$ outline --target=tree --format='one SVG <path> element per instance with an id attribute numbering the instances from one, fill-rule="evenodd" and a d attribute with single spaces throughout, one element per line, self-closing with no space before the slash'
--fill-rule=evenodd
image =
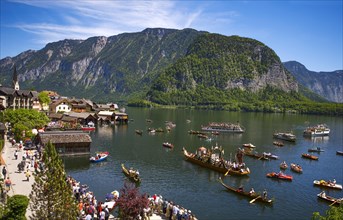
<path id="1" fill-rule="evenodd" d="M 46 146 L 44 150 L 43 157 L 43 169 L 37 172 L 35 176 L 35 182 L 32 187 L 32 191 L 30 195 L 31 202 L 30 205 L 32 211 L 32 215 L 33 219 L 74 219 L 78 216 L 78 212 L 76 203 L 75 198 L 73 194 L 71 186 L 66 182 L 66 176 L 64 168 L 62 161 L 56 151 L 55 147 L 49 142 Z"/>
<path id="2" fill-rule="evenodd" d="M 10 196 L 6 204 L 5 214 L 3 217 L 3 219 L 12 220 L 22 220 L 26 219 L 25 215 L 27 207 L 28 207 L 29 201 L 28 197 L 23 195 L 15 195 L 11 197 Z"/>
<path id="3" fill-rule="evenodd" d="M 319 212 L 314 212 L 312 218 L 314 220 L 342 220 L 343 218 L 343 204 L 339 204 L 341 205 L 338 207 L 331 206 L 326 212 L 326 216 L 321 216 Z"/>
<path id="4" fill-rule="evenodd" d="M 42 106 L 44 105 L 48 105 L 50 102 L 51 101 L 47 91 L 43 91 L 39 93 L 38 96 L 39 101 Z"/>
<path id="5" fill-rule="evenodd" d="M 128 182 L 124 182 L 124 187 L 121 191 L 121 195 L 117 201 L 117 205 L 119 208 L 119 216 L 123 219 L 134 219 L 143 212 L 143 208 L 148 207 L 149 201 L 147 197 L 146 194 L 141 195 L 139 192 L 139 188 L 136 187 L 135 184 Z"/>
<path id="6" fill-rule="evenodd" d="M 18 109 L 14 110 L 8 109 L 4 111 L 4 121 L 11 123 L 13 130 L 11 131 L 15 134 L 15 138 L 18 140 L 26 137 L 31 138 L 32 132 L 31 134 L 32 129 L 37 128 L 41 128 L 45 126 L 50 120 L 49 119 L 45 114 L 32 109 Z M 23 133 L 25 130 L 25 137 L 23 137 Z"/>

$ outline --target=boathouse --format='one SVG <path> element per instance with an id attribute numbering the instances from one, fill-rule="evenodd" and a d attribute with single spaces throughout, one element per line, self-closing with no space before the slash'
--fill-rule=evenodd
<path id="1" fill-rule="evenodd" d="M 88 133 L 80 131 L 47 131 L 45 132 L 41 132 L 36 136 L 35 143 L 43 146 L 43 147 L 47 145 L 49 141 L 54 145 L 57 152 L 61 155 L 83 155 L 90 154 L 90 147 L 92 140 Z"/>

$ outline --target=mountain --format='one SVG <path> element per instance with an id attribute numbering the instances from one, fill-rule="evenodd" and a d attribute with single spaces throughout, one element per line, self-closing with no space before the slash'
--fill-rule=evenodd
<path id="1" fill-rule="evenodd" d="M 33 88 L 37 90 L 54 90 L 61 94 L 68 96 L 83 97 L 92 99 L 108 101 L 119 100 L 133 94 L 140 93 L 150 86 L 151 79 L 152 81 L 160 70 L 173 63 L 179 58 L 184 56 L 189 45 L 197 36 L 206 33 L 191 29 L 175 30 L 176 29 L 148 28 L 141 32 L 133 33 L 125 33 L 109 37 L 93 37 L 86 40 L 64 40 L 47 44 L 43 49 L 36 51 L 26 51 L 14 57 L 7 57 L 0 60 L 0 84 L 4 85 L 11 85 L 11 82 L 14 63 L 17 68 L 19 82 L 23 88 Z"/>
<path id="2" fill-rule="evenodd" d="M 189 47 L 185 56 L 169 67 L 161 74 L 157 77 L 148 93 L 148 97 L 150 101 L 164 104 L 186 104 L 190 103 L 197 105 L 216 103 L 228 103 L 234 101 L 252 102 L 257 101 L 266 101 L 278 99 L 278 101 L 295 100 L 305 100 L 305 97 L 300 97 L 298 93 L 298 83 L 294 78 L 284 67 L 279 58 L 272 49 L 260 42 L 253 39 L 234 36 L 229 37 L 217 34 L 212 34 L 208 33 L 197 37 Z"/>
<path id="3" fill-rule="evenodd" d="M 284 102 L 309 100 L 304 96 L 317 98 L 308 90 L 305 94 L 293 76 L 285 69 L 279 58 L 272 49 L 260 42 L 253 39 L 236 36 L 227 36 L 189 29 L 180 30 L 159 28 L 149 28 L 140 32 L 134 33 L 125 33 L 109 37 L 102 36 L 89 38 L 85 40 L 64 40 L 47 44 L 43 49 L 36 51 L 30 50 L 13 57 L 7 57 L 0 60 L 0 85 L 11 85 L 12 74 L 14 65 L 16 65 L 19 81 L 22 89 L 53 90 L 65 96 L 84 97 L 100 102 L 107 101 L 126 101 L 130 98 L 144 99 L 163 104 L 183 104 L 206 105 L 216 103 L 226 104 L 233 101 L 240 101 L 246 103 L 276 101 Z"/>
<path id="4" fill-rule="evenodd" d="M 316 72 L 308 70 L 304 65 L 295 61 L 283 62 L 283 65 L 292 73 L 299 83 L 306 87 L 315 93 L 325 98 L 330 101 L 339 103 L 343 103 L 343 70 L 338 70 L 330 72 Z"/>

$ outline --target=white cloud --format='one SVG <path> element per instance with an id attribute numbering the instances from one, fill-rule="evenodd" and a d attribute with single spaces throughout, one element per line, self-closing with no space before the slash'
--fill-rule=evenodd
<path id="1" fill-rule="evenodd" d="M 34 34 L 40 43 L 46 43 L 67 38 L 78 39 L 85 39 L 92 36 L 110 36 L 125 32 L 140 31 L 148 27 L 152 28 L 157 27 L 181 29 L 190 27 L 195 28 L 206 26 L 206 23 L 212 25 L 216 20 L 224 22 L 231 21 L 232 14 L 212 14 L 208 12 L 204 13 L 206 9 L 206 5 L 196 4 L 198 7 L 189 7 L 189 3 L 194 4 L 194 2 L 162 1 L 145 1 L 137 0 L 133 1 L 85 0 L 65 0 L 53 1 L 31 0 L 11 0 L 15 2 L 28 5 L 44 9 L 51 13 L 52 18 L 48 21 L 57 20 L 59 23 L 28 23 L 16 24 L 15 27 Z"/>

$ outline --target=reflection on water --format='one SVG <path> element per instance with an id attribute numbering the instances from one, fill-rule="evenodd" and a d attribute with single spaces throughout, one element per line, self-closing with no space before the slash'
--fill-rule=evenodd
<path id="1" fill-rule="evenodd" d="M 342 156 L 336 155 L 336 150 L 342 150 L 343 121 L 334 117 L 322 116 L 278 114 L 248 113 L 183 109 L 154 109 L 128 108 L 127 112 L 134 120 L 125 125 L 98 126 L 95 131 L 90 133 L 92 139 L 91 154 L 97 151 L 107 151 L 111 154 L 104 163 L 91 164 L 88 157 L 64 158 L 67 173 L 83 183 L 88 185 L 95 194 L 98 201 L 102 201 L 107 193 L 122 189 L 124 182 L 124 177 L 120 164 L 124 163 L 139 170 L 143 180 L 139 191 L 151 194 L 159 194 L 191 210 L 200 219 L 310 219 L 313 212 L 320 211 L 322 215 L 328 207 L 327 203 L 318 202 L 316 196 L 322 189 L 318 187 L 313 187 L 313 179 L 336 179 L 339 184 L 343 183 L 343 175 L 342 171 L 343 163 Z M 217 180 L 222 174 L 207 169 L 185 161 L 182 152 L 182 146 L 192 152 L 201 146 L 208 148 L 217 144 L 225 150 L 224 158 L 233 160 L 238 147 L 246 143 L 251 143 L 255 145 L 258 152 L 270 152 L 279 156 L 280 160 L 263 161 L 248 157 L 244 157 L 244 161 L 251 171 L 250 175 L 246 177 L 240 177 L 229 175 L 222 179 L 226 184 L 237 188 L 242 184 L 246 190 L 252 188 L 260 192 L 267 188 L 268 195 L 275 198 L 275 204 L 271 207 L 266 207 L 261 203 L 250 204 L 248 199 L 239 196 L 234 193 L 226 192 Z M 210 136 L 213 141 L 206 141 L 188 133 L 189 130 L 201 130 L 201 126 L 212 121 L 234 122 L 238 121 L 246 128 L 246 132 L 242 134 L 236 134 L 224 133 L 217 136 Z M 288 182 L 275 180 L 266 177 L 266 172 L 279 172 L 279 164 L 284 160 L 288 163 L 299 163 L 303 169 L 303 174 L 292 173 L 289 168 L 284 173 L 293 175 L 293 182 Z M 312 124 L 325 122 L 331 129 L 330 137 L 317 137 L 308 139 L 303 136 L 303 131 L 307 126 L 306 121 Z M 284 141 L 284 147 L 273 146 L 273 132 L 277 131 L 292 131 L 297 137 L 296 143 Z M 326 150 L 319 155 L 319 161 L 312 161 L 301 158 L 302 154 L 315 144 Z M 165 127 L 165 121 L 172 121 L 177 125 L 169 132 L 150 134 L 146 131 L 150 127 Z M 328 191 L 329 195 L 338 198 L 343 197 L 342 191 Z M 162 142 L 169 142 L 174 144 L 174 149 L 167 149 L 162 146 Z M 142 136 L 136 134 L 135 129 L 143 130 Z M 154 122 L 147 123 L 146 119 L 150 119 Z"/>

